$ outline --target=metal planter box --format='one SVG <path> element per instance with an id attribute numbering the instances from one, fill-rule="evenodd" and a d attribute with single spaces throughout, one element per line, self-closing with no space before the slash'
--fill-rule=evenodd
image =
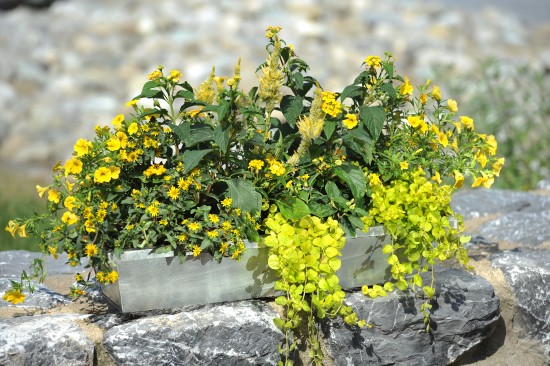
<path id="1" fill-rule="evenodd" d="M 125 251 L 119 259 L 113 258 L 120 279 L 114 284 L 101 286 L 102 294 L 122 312 L 133 312 L 178 307 L 188 305 L 212 303 L 275 296 L 273 286 L 276 279 L 274 272 L 267 266 L 268 250 L 264 247 L 258 247 L 257 243 L 247 243 L 247 249 L 239 262 L 224 258 L 219 264 L 210 255 L 202 255 L 195 259 L 191 254 L 182 265 L 173 253 L 153 254 L 150 249 Z M 381 225 L 372 228 L 366 233 L 359 232 L 355 238 L 347 238 L 346 244 L 342 250 L 342 266 L 337 272 L 342 288 L 349 289 L 383 282 L 390 278 L 387 256 L 381 252 L 384 245 L 391 243 L 391 237 Z"/>

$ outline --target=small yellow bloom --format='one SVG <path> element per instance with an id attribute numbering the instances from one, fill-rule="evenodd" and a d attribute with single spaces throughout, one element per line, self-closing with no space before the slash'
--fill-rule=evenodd
<path id="1" fill-rule="evenodd" d="M 442 182 L 440 175 L 440 173 L 436 171 L 436 173 L 431 177 L 431 181 L 432 180 L 438 183 L 439 184 L 443 183 Z"/>
<path id="2" fill-rule="evenodd" d="M 409 167 L 409 163 L 407 162 L 401 162 L 400 165 L 400 169 L 403 170 L 407 170 Z"/>
<path id="3" fill-rule="evenodd" d="M 381 64 L 381 58 L 378 56 L 374 56 L 370 55 L 372 56 L 368 56 L 364 61 L 369 67 L 374 68 L 378 68 Z"/>
<path id="4" fill-rule="evenodd" d="M 475 158 L 478 162 L 479 162 L 483 169 L 486 165 L 487 164 L 487 160 L 488 160 L 485 154 L 480 150 L 476 153 Z"/>
<path id="5" fill-rule="evenodd" d="M 489 135 L 486 140 L 486 143 L 490 146 L 487 148 L 487 152 L 488 152 L 490 156 L 494 156 L 496 154 L 497 148 L 497 142 L 494 136 L 495 135 Z"/>
<path id="6" fill-rule="evenodd" d="M 105 167 L 100 167 L 95 171 L 94 176 L 94 182 L 99 183 L 105 183 L 110 181 L 111 179 L 111 174 L 112 174 L 110 169 Z"/>
<path id="7" fill-rule="evenodd" d="M 113 126 L 117 129 L 117 130 L 121 128 L 121 125 L 125 118 L 124 115 L 120 114 L 116 116 L 115 116 L 112 121 Z"/>
<path id="8" fill-rule="evenodd" d="M 200 223 L 192 222 L 191 222 L 187 224 L 187 225 L 189 229 L 190 230 L 195 232 L 201 229 L 201 227 Z"/>
<path id="9" fill-rule="evenodd" d="M 424 122 L 423 119 L 418 116 L 408 116 L 407 119 L 409 124 L 414 128 L 419 128 L 422 123 Z"/>
<path id="10" fill-rule="evenodd" d="M 277 176 L 282 176 L 285 172 L 286 170 L 282 163 L 278 161 L 272 161 L 270 162 L 270 166 L 269 168 L 271 173 Z"/>
<path id="11" fill-rule="evenodd" d="M 230 207 L 232 203 L 232 199 L 230 198 L 226 198 L 221 201 L 221 203 L 222 207 L 227 208 L 229 208 Z"/>
<path id="12" fill-rule="evenodd" d="M 458 106 L 456 100 L 450 99 L 448 99 L 447 102 L 447 106 L 450 112 L 455 113 L 458 111 Z"/>
<path id="13" fill-rule="evenodd" d="M 263 167 L 265 163 L 262 160 L 254 159 L 249 162 L 248 167 L 251 170 L 259 171 Z"/>
<path id="14" fill-rule="evenodd" d="M 357 126 L 358 122 L 357 120 L 357 116 L 354 114 L 347 114 L 344 120 L 343 119 L 343 123 L 348 129 L 352 129 Z"/>
<path id="15" fill-rule="evenodd" d="M 83 163 L 76 157 L 74 157 L 70 159 L 65 163 L 65 176 L 68 176 L 69 174 L 73 175 L 81 173 L 83 168 Z"/>
<path id="16" fill-rule="evenodd" d="M 371 186 L 375 186 L 381 184 L 381 181 L 378 175 L 374 173 L 371 173 L 369 176 L 370 184 Z"/>
<path id="17" fill-rule="evenodd" d="M 131 100 L 127 102 L 126 101 L 126 106 L 128 107 L 135 106 L 137 104 L 137 100 L 136 99 L 132 99 L 134 100 Z"/>
<path id="18" fill-rule="evenodd" d="M 207 236 L 210 238 L 216 238 L 220 235 L 219 234 L 217 230 L 211 230 L 207 232 Z"/>
<path id="19" fill-rule="evenodd" d="M 18 227 L 18 235 L 23 238 L 25 238 L 27 237 L 26 228 L 26 224 L 24 224 Z"/>
<path id="20" fill-rule="evenodd" d="M 61 196 L 59 192 L 55 190 L 49 190 L 48 193 L 48 200 L 55 203 L 59 203 L 60 199 Z"/>
<path id="21" fill-rule="evenodd" d="M 405 95 L 412 95 L 413 91 L 413 86 L 412 86 L 408 77 L 405 77 L 405 81 L 404 82 L 400 87 L 400 94 Z"/>
<path id="22" fill-rule="evenodd" d="M 194 257 L 198 257 L 201 254 L 202 250 L 198 245 L 195 245 L 193 248 L 193 255 Z"/>
<path id="23" fill-rule="evenodd" d="M 138 132 L 139 128 L 137 123 L 135 122 L 132 122 L 128 128 L 128 133 L 129 135 L 133 135 Z"/>
<path id="24" fill-rule="evenodd" d="M 162 73 L 159 69 L 155 70 L 148 75 L 148 80 L 155 80 L 160 78 L 161 76 L 162 78 Z"/>
<path id="25" fill-rule="evenodd" d="M 218 215 L 214 214 L 208 214 L 208 218 L 211 223 L 215 224 L 219 222 L 220 220 Z"/>
<path id="26" fill-rule="evenodd" d="M 80 273 L 76 273 L 75 276 L 75 280 L 78 282 L 83 282 L 84 280 L 83 275 Z"/>
<path id="27" fill-rule="evenodd" d="M 465 129 L 468 129 L 473 130 L 474 128 L 474 122 L 472 118 L 465 116 L 460 116 L 460 120 Z"/>
<path id="28" fill-rule="evenodd" d="M 16 234 L 19 228 L 19 226 L 15 221 L 11 220 L 10 220 L 5 228 L 5 230 L 11 234 L 14 239 Z"/>
<path id="29" fill-rule="evenodd" d="M 120 149 L 121 148 L 121 144 L 119 139 L 115 136 L 113 136 L 106 142 L 107 148 L 111 151 L 116 151 Z"/>
<path id="30" fill-rule="evenodd" d="M 85 252 L 88 257 L 90 257 L 94 256 L 98 254 L 98 248 L 96 244 L 90 243 L 91 244 L 87 244 L 85 248 Z"/>
<path id="31" fill-rule="evenodd" d="M 171 70 L 168 76 L 168 80 L 172 81 L 176 83 L 179 81 L 182 75 L 182 73 L 178 70 Z"/>
<path id="32" fill-rule="evenodd" d="M 453 173 L 454 173 L 455 183 L 453 187 L 456 188 L 461 188 L 464 182 L 464 178 L 463 174 L 456 170 L 454 170 Z"/>
<path id="33" fill-rule="evenodd" d="M 13 304 L 23 303 L 24 299 L 25 299 L 26 295 L 22 294 L 20 290 L 13 290 L 13 289 L 8 291 L 3 295 L 2 299 Z"/>
<path id="34" fill-rule="evenodd" d="M 115 283 L 118 279 L 118 273 L 115 271 L 113 270 L 107 274 L 107 279 L 109 283 Z"/>
<path id="35" fill-rule="evenodd" d="M 440 101 L 442 97 L 441 94 L 440 88 L 438 86 L 434 85 L 431 94 L 432 98 L 437 101 Z"/>
<path id="36" fill-rule="evenodd" d="M 74 149 L 77 154 L 78 157 L 88 154 L 89 150 L 89 146 L 90 148 L 92 143 L 84 139 L 79 139 L 74 146 Z"/>
<path id="37" fill-rule="evenodd" d="M 427 102 L 427 94 L 423 93 L 421 94 L 419 99 L 422 105 L 425 105 Z"/>
<path id="38" fill-rule="evenodd" d="M 478 177 L 476 177 L 471 187 L 473 188 L 477 187 L 481 185 L 485 188 L 490 188 L 494 181 L 494 177 L 490 176 L 485 175 L 482 171 L 482 176 Z"/>
<path id="39" fill-rule="evenodd" d="M 66 211 L 63 215 L 61 219 L 64 222 L 68 225 L 71 225 L 76 223 L 79 219 L 77 215 L 69 211 Z"/>
<path id="40" fill-rule="evenodd" d="M 36 185 L 36 189 L 38 194 L 41 199 L 45 193 L 49 188 L 50 187 L 41 187 L 40 185 Z"/>
<path id="41" fill-rule="evenodd" d="M 271 38 L 275 36 L 282 28 L 279 26 L 270 26 L 266 29 L 265 36 L 267 38 Z"/>
<path id="42" fill-rule="evenodd" d="M 64 206 L 70 211 L 72 211 L 76 206 L 77 199 L 73 196 L 67 196 L 67 197 L 64 201 Z"/>
<path id="43" fill-rule="evenodd" d="M 169 190 L 168 191 L 167 195 L 168 195 L 170 199 L 175 200 L 179 197 L 180 191 L 176 186 L 171 186 Z"/>
<path id="44" fill-rule="evenodd" d="M 50 254 L 50 255 L 54 257 L 54 259 L 58 259 L 59 255 L 58 257 L 57 251 L 57 247 L 55 247 L 50 245 L 48 246 L 48 250 Z"/>

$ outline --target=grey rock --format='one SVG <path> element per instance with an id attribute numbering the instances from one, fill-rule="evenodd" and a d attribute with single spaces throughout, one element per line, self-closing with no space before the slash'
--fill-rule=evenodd
<path id="1" fill-rule="evenodd" d="M 538 182 L 536 188 L 539 189 L 550 190 L 550 179 L 545 179 Z"/>
<path id="2" fill-rule="evenodd" d="M 12 250 L 10 251 L 0 251 L 0 278 L 6 278 L 19 279 L 23 271 L 29 272 L 30 265 L 32 264 L 35 259 L 42 257 L 42 253 L 36 252 L 32 252 L 21 250 Z M 72 267 L 67 264 L 68 258 L 66 253 L 61 253 L 57 260 L 49 256 L 45 258 L 45 262 L 44 264 L 48 275 L 71 274 L 85 271 L 84 266 L 87 262 L 86 258 L 82 259 L 82 265 Z"/>
<path id="3" fill-rule="evenodd" d="M 66 297 L 58 293 L 51 290 L 43 284 L 34 284 L 35 290 L 32 294 L 26 289 L 22 292 L 26 295 L 25 302 L 14 305 L 19 308 L 34 308 L 49 309 L 70 303 L 70 300 Z M 11 283 L 9 279 L 5 278 L 0 278 L 0 295 L 1 295 L 11 288 Z M 5 301 L 0 296 L 0 307 L 15 306 Z"/>
<path id="4" fill-rule="evenodd" d="M 526 334 L 542 342 L 549 357 L 550 357 L 550 250 L 537 250 L 521 248 L 496 254 L 490 257 L 493 267 L 501 268 L 507 281 L 513 289 L 516 301 L 517 313 L 514 319 L 514 324 L 519 332 Z"/>
<path id="5" fill-rule="evenodd" d="M 9 319 L 0 319 L 0 364 L 13 366 L 20 365 L 27 365 L 40 366 L 45 365 L 68 366 L 93 366 L 94 346 L 79 327 L 75 321 L 85 319 L 87 315 L 68 314 L 58 315 L 21 317 Z"/>
<path id="6" fill-rule="evenodd" d="M 489 240 L 484 237 L 480 235 L 474 235 L 469 242 L 465 244 L 468 254 L 471 259 L 478 260 L 485 258 L 492 254 L 496 253 L 499 251 L 497 242 Z"/>
<path id="7" fill-rule="evenodd" d="M 495 296 L 492 286 L 484 279 L 462 270 L 439 267 L 436 276 L 436 299 L 431 312 L 431 331 L 426 334 L 422 313 L 418 311 L 421 303 L 415 296 L 393 293 L 384 298 L 371 299 L 357 292 L 349 296 L 347 301 L 355 310 L 359 317 L 375 325 L 370 329 L 356 329 L 343 325 L 342 320 L 334 320 L 325 328 L 328 334 L 328 348 L 334 358 L 336 365 L 448 365 L 484 339 L 491 335 L 499 318 L 499 299 Z"/>
<path id="8" fill-rule="evenodd" d="M 481 225 L 479 229 L 480 234 L 489 238 L 499 241 L 506 241 L 527 246 L 537 246 L 541 244 L 550 242 L 550 210 L 538 212 L 515 212 L 509 213 Z"/>
<path id="9" fill-rule="evenodd" d="M 515 211 L 530 212 L 536 212 L 550 209 L 550 197 L 533 194 L 534 193 L 507 190 L 493 189 L 477 189 L 473 190 L 463 190 L 454 195 L 452 201 L 451 206 L 456 213 L 463 215 L 465 219 L 477 218 L 489 215 L 506 213 Z"/>
<path id="10" fill-rule="evenodd" d="M 105 334 L 103 345 L 118 365 L 247 365 L 276 365 L 279 358 L 277 347 L 283 336 L 273 323 L 272 319 L 278 315 L 266 302 L 255 301 L 239 302 L 205 306 L 192 311 L 173 314 L 150 316 L 112 327 Z"/>

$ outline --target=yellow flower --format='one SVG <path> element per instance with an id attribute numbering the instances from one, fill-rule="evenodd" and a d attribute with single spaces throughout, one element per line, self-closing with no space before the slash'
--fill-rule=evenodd
<path id="1" fill-rule="evenodd" d="M 232 199 L 230 198 L 226 198 L 221 201 L 221 203 L 222 207 L 227 208 L 229 208 L 230 207 L 232 203 Z"/>
<path id="2" fill-rule="evenodd" d="M 494 178 L 491 176 L 486 176 L 485 173 L 482 172 L 482 176 L 478 177 L 476 177 L 471 187 L 473 188 L 477 187 L 481 185 L 485 188 L 490 188 L 494 181 Z"/>
<path id="3" fill-rule="evenodd" d="M 48 200 L 55 203 L 59 203 L 60 199 L 60 194 L 58 191 L 54 190 L 49 190 L 48 193 Z"/>
<path id="4" fill-rule="evenodd" d="M 124 132 L 120 131 L 116 133 L 116 137 L 118 138 L 120 144 L 120 148 L 126 148 L 128 144 L 128 138 L 126 134 Z"/>
<path id="5" fill-rule="evenodd" d="M 461 121 L 464 128 L 472 130 L 474 129 L 474 122 L 472 118 L 465 116 L 460 116 L 460 121 Z"/>
<path id="6" fill-rule="evenodd" d="M 26 228 L 26 224 L 24 224 L 18 227 L 18 235 L 23 238 L 25 238 L 27 237 Z"/>
<path id="7" fill-rule="evenodd" d="M 50 254 L 50 255 L 54 257 L 54 259 L 58 259 L 59 255 L 58 257 L 57 251 L 57 247 L 55 247 L 50 245 L 48 246 L 48 250 Z"/>
<path id="8" fill-rule="evenodd" d="M 137 123 L 135 122 L 132 122 L 128 128 L 128 133 L 129 135 L 133 135 L 138 132 L 139 128 Z"/>
<path id="9" fill-rule="evenodd" d="M 195 257 L 199 256 L 202 251 L 202 249 L 197 245 L 196 244 L 193 248 L 193 256 Z"/>
<path id="10" fill-rule="evenodd" d="M 200 223 L 192 222 L 191 222 L 187 224 L 187 225 L 189 229 L 190 230 L 195 232 L 201 229 L 201 227 Z"/>
<path id="11" fill-rule="evenodd" d="M 407 170 L 409 167 L 409 163 L 407 162 L 401 162 L 400 165 L 400 169 L 403 170 Z"/>
<path id="12" fill-rule="evenodd" d="M 114 166 L 110 166 L 109 169 L 111 173 L 111 179 L 118 179 L 120 174 L 121 169 L 118 167 Z"/>
<path id="13" fill-rule="evenodd" d="M 41 187 L 40 185 L 36 185 L 36 189 L 38 194 L 41 199 L 45 193 L 49 188 L 50 187 Z"/>
<path id="14" fill-rule="evenodd" d="M 148 75 L 148 80 L 155 80 L 161 77 L 162 77 L 162 73 L 159 69 L 155 70 Z"/>
<path id="15" fill-rule="evenodd" d="M 125 118 L 124 115 L 120 114 L 113 118 L 112 123 L 115 128 L 117 130 L 121 128 L 121 125 Z"/>
<path id="16" fill-rule="evenodd" d="M 456 113 L 458 110 L 458 106 L 456 101 L 452 99 L 448 99 L 447 102 L 447 107 L 452 113 Z"/>
<path id="17" fill-rule="evenodd" d="M 171 186 L 167 193 L 170 199 L 175 200 L 179 197 L 180 192 L 179 188 L 175 187 L 176 186 Z"/>
<path id="18" fill-rule="evenodd" d="M 270 161 L 270 166 L 269 168 L 272 174 L 276 175 L 277 176 L 282 176 L 285 172 L 286 171 L 285 168 L 281 162 L 275 160 L 271 162 Z"/>
<path id="19" fill-rule="evenodd" d="M 94 256 L 98 254 L 98 248 L 96 244 L 90 243 L 91 244 L 87 244 L 85 248 L 85 252 L 88 257 L 90 257 Z"/>
<path id="20" fill-rule="evenodd" d="M 11 234 L 14 239 L 16 234 L 19 228 L 19 226 L 15 221 L 11 220 L 10 220 L 5 228 L 5 230 Z"/>
<path id="21" fill-rule="evenodd" d="M 440 177 L 440 173 L 436 171 L 436 173 L 431 177 L 431 181 L 432 180 L 438 183 L 439 184 L 443 183 L 442 182 L 441 178 Z"/>
<path id="22" fill-rule="evenodd" d="M 328 91 L 321 92 L 322 98 L 322 104 L 321 108 L 323 112 L 333 117 L 337 117 L 342 110 L 342 104 L 336 100 L 336 94 Z"/>
<path id="23" fill-rule="evenodd" d="M 74 157 L 70 159 L 65 163 L 65 176 L 78 174 L 82 172 L 83 163 L 76 157 Z"/>
<path id="24" fill-rule="evenodd" d="M 370 55 L 372 56 L 368 56 L 364 61 L 369 67 L 374 68 L 378 68 L 381 64 L 381 58 L 378 56 L 374 56 Z"/>
<path id="25" fill-rule="evenodd" d="M 381 181 L 378 175 L 374 173 L 371 173 L 369 176 L 370 184 L 371 186 L 375 186 L 381 184 Z"/>
<path id="26" fill-rule="evenodd" d="M 136 99 L 132 99 L 134 100 L 131 100 L 127 102 L 126 101 L 126 105 L 127 107 L 134 106 L 136 105 L 138 101 Z"/>
<path id="27" fill-rule="evenodd" d="M 505 158 L 500 158 L 494 163 L 493 163 L 492 167 L 494 175 L 498 177 L 503 166 L 505 162 Z"/>
<path id="28" fill-rule="evenodd" d="M 422 105 L 425 105 L 427 102 L 427 94 L 423 93 L 421 94 L 419 99 Z"/>
<path id="29" fill-rule="evenodd" d="M 218 216 L 219 215 L 213 214 L 209 214 L 208 217 L 210 222 L 214 224 L 218 223 L 220 220 Z"/>
<path id="30" fill-rule="evenodd" d="M 441 92 L 439 87 L 435 85 L 434 84 L 431 94 L 432 98 L 437 101 L 440 101 L 442 96 L 441 97 Z"/>
<path id="31" fill-rule="evenodd" d="M 111 151 L 116 151 L 120 149 L 121 148 L 121 144 L 119 139 L 115 136 L 111 136 L 111 137 L 107 142 L 106 144 L 108 149 Z"/>
<path id="32" fill-rule="evenodd" d="M 357 116 L 354 114 L 347 114 L 344 120 L 343 119 L 343 123 L 348 129 L 352 129 L 357 126 L 358 122 L 357 120 Z"/>
<path id="33" fill-rule="evenodd" d="M 254 159 L 249 162 L 248 167 L 251 170 L 259 171 L 264 165 L 264 161 L 256 159 Z"/>
<path id="34" fill-rule="evenodd" d="M 448 144 L 448 138 L 446 134 L 442 132 L 439 132 L 438 134 L 437 141 L 444 147 L 446 147 Z"/>
<path id="35" fill-rule="evenodd" d="M 412 95 L 413 91 L 413 88 L 408 77 L 405 77 L 405 81 L 404 82 L 400 87 L 400 94 L 405 95 Z"/>
<path id="36" fill-rule="evenodd" d="M 418 116 L 408 116 L 407 119 L 409 124 L 414 128 L 419 128 L 424 121 L 423 120 L 423 119 Z"/>
<path id="37" fill-rule="evenodd" d="M 107 283 L 107 278 L 106 274 L 102 271 L 100 271 L 96 273 L 96 278 L 98 282 L 103 283 Z"/>
<path id="38" fill-rule="evenodd" d="M 13 304 L 23 303 L 24 299 L 25 299 L 26 295 L 22 294 L 20 290 L 13 290 L 13 289 L 8 291 L 3 295 L 2 299 Z"/>
<path id="39" fill-rule="evenodd" d="M 485 167 L 487 163 L 487 158 L 485 154 L 480 150 L 476 153 L 475 158 L 478 161 L 482 167 L 482 168 L 486 168 Z"/>
<path id="40" fill-rule="evenodd" d="M 147 207 L 147 212 L 152 216 L 150 217 L 154 217 L 158 216 L 159 212 L 159 210 L 158 205 L 154 203 Z"/>
<path id="41" fill-rule="evenodd" d="M 94 176 L 94 182 L 99 183 L 105 183 L 110 181 L 111 179 L 111 174 L 112 174 L 110 169 L 105 167 L 100 167 L 95 171 Z"/>
<path id="42" fill-rule="evenodd" d="M 496 154 L 497 148 L 497 142 L 494 136 L 495 135 L 489 135 L 486 140 L 486 143 L 490 146 L 487 148 L 487 152 L 488 152 L 490 156 L 494 156 Z"/>
<path id="43" fill-rule="evenodd" d="M 454 151 L 458 153 L 458 141 L 456 137 L 454 137 L 452 143 L 450 145 L 453 149 Z"/>
<path id="44" fill-rule="evenodd" d="M 115 271 L 113 270 L 107 274 L 107 278 L 108 282 L 113 283 L 115 283 L 118 279 L 118 273 Z"/>
<path id="45" fill-rule="evenodd" d="M 219 234 L 217 230 L 211 230 L 207 232 L 207 236 L 211 238 L 217 238 Z"/>
<path id="46" fill-rule="evenodd" d="M 69 211 L 66 211 L 63 215 L 61 219 L 64 222 L 68 225 L 71 225 L 76 223 L 79 219 L 77 215 Z"/>
<path id="47" fill-rule="evenodd" d="M 271 38 L 275 36 L 282 28 L 279 26 L 270 26 L 266 29 L 265 36 L 267 38 Z"/>
<path id="48" fill-rule="evenodd" d="M 78 157 L 88 154 L 89 150 L 89 146 L 90 148 L 92 146 L 91 142 L 88 141 L 84 139 L 79 139 L 74 146 L 74 149 L 77 154 Z"/>
<path id="49" fill-rule="evenodd" d="M 179 81 L 182 75 L 182 73 L 178 70 L 171 70 L 168 76 L 168 80 L 172 81 L 176 83 Z"/>
<path id="50" fill-rule="evenodd" d="M 452 172 L 454 173 L 455 183 L 453 187 L 455 188 L 459 188 L 463 185 L 464 181 L 464 176 L 459 171 L 455 170 Z"/>
<path id="51" fill-rule="evenodd" d="M 80 273 L 76 273 L 75 276 L 75 280 L 78 282 L 83 282 L 84 280 L 83 275 Z"/>

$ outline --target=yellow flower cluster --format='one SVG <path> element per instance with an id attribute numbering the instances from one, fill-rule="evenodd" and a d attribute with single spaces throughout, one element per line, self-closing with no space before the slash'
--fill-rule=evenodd
<path id="1" fill-rule="evenodd" d="M 108 273 L 103 272 L 105 271 L 100 271 L 96 273 L 96 279 L 101 283 L 106 284 L 110 284 L 115 283 L 118 279 L 119 276 L 117 271 L 112 270 Z"/>
<path id="2" fill-rule="evenodd" d="M 381 58 L 378 56 L 371 56 L 373 55 L 369 56 L 363 61 L 371 68 L 378 68 L 381 64 Z"/>
<path id="3" fill-rule="evenodd" d="M 341 113 L 342 109 L 342 104 L 335 99 L 338 94 L 326 91 L 322 93 L 322 111 L 327 114 L 333 117 L 337 117 Z"/>

